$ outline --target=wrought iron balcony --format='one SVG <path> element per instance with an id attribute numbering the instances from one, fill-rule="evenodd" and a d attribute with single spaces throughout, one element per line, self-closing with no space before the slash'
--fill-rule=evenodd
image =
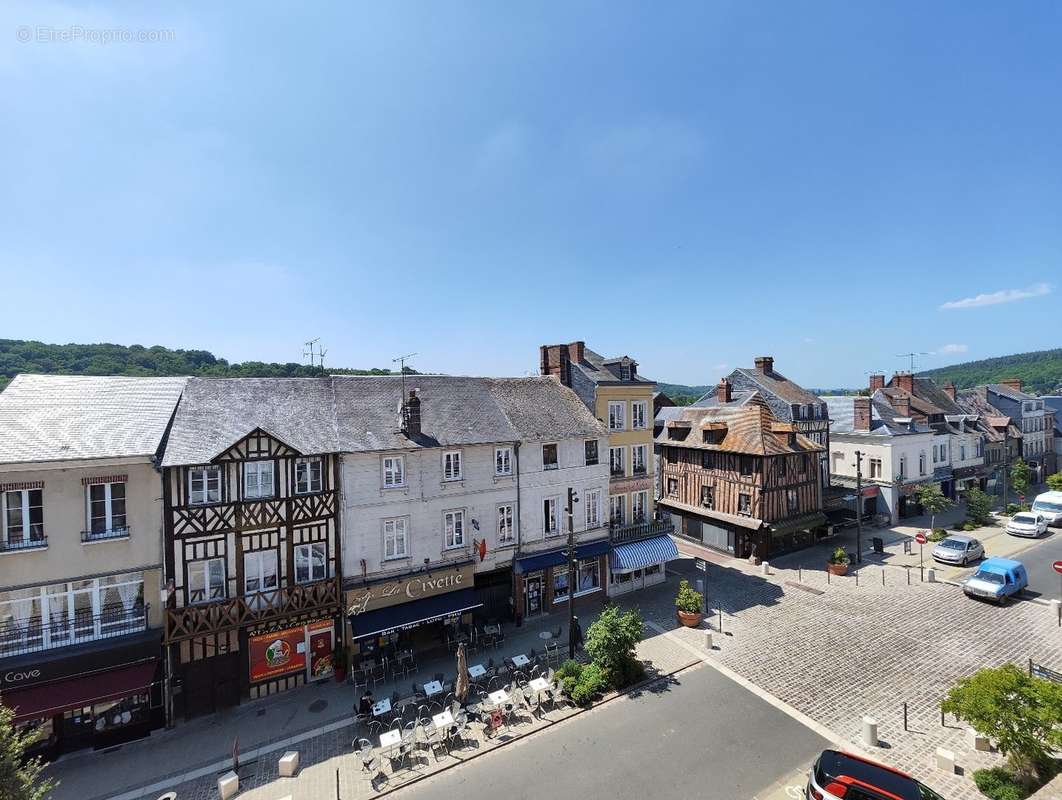
<path id="1" fill-rule="evenodd" d="M 634 521 L 627 523 L 610 523 L 609 528 L 610 540 L 614 543 L 620 543 L 639 540 L 653 536 L 669 534 L 674 531 L 673 523 L 669 520 L 656 519 L 644 521 Z"/>
<path id="2" fill-rule="evenodd" d="M 10 619 L 0 623 L 0 658 L 38 651 L 54 649 L 97 640 L 113 638 L 144 631 L 147 625 L 149 605 L 145 604 L 128 610 L 122 605 L 107 606 L 99 615 L 75 613 L 73 619 L 52 620 L 46 623 L 40 619 L 21 621 Z"/>
<path id="3" fill-rule="evenodd" d="M 131 530 L 128 526 L 99 531 L 81 531 L 81 541 L 84 543 L 113 540 L 126 539 L 130 538 Z"/>
<path id="4" fill-rule="evenodd" d="M 0 539 L 0 552 L 10 552 L 43 549 L 48 547 L 48 542 L 47 537 L 42 533 L 31 532 L 31 537 L 27 539 Z"/>

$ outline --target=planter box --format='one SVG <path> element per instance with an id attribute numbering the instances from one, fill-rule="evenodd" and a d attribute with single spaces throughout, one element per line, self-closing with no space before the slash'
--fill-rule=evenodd
<path id="1" fill-rule="evenodd" d="M 698 626 L 702 620 L 702 614 L 699 612 L 688 612 L 677 610 L 676 614 L 679 621 L 684 626 L 693 628 Z"/>
<path id="2" fill-rule="evenodd" d="M 846 575 L 849 567 L 849 564 L 839 564 L 827 563 L 827 569 L 830 574 L 841 576 Z"/>

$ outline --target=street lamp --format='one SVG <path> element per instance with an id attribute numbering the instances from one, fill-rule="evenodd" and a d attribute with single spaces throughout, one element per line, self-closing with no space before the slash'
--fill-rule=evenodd
<path id="1" fill-rule="evenodd" d="M 857 563 L 862 563 L 862 548 L 861 544 L 862 532 L 862 513 L 863 509 L 862 496 L 862 482 L 861 463 L 863 455 L 861 451 L 855 450 L 856 462 L 856 488 L 857 492 L 856 503 L 857 529 L 857 550 L 856 555 Z"/>
<path id="2" fill-rule="evenodd" d="M 576 552 L 574 528 L 574 504 L 580 502 L 573 488 L 569 488 L 567 494 L 567 504 L 566 508 L 568 529 L 568 546 L 567 550 L 568 564 L 568 601 L 569 623 L 568 629 L 569 647 L 569 658 L 574 660 L 576 644 L 575 629 L 574 598 L 576 579 Z"/>

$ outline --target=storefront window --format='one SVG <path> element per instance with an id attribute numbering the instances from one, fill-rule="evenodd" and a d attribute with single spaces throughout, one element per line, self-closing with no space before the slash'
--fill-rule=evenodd
<path id="1" fill-rule="evenodd" d="M 568 573 L 567 569 L 555 568 L 553 573 L 554 589 L 554 603 L 568 598 Z"/>
<path id="2" fill-rule="evenodd" d="M 600 587 L 599 574 L 599 564 L 597 559 L 593 559 L 579 562 L 578 577 L 578 591 L 581 592 L 589 591 Z"/>

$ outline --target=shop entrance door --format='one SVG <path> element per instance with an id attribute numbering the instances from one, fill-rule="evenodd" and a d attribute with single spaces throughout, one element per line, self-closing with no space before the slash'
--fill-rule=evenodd
<path id="1" fill-rule="evenodd" d="M 541 613 L 542 609 L 542 573 L 532 575 L 528 575 L 525 580 L 526 593 L 525 616 L 530 617 Z"/>
<path id="2" fill-rule="evenodd" d="M 307 667 L 308 673 L 307 677 L 309 681 L 325 679 L 329 677 L 334 673 L 333 638 L 333 628 L 330 620 L 327 628 L 323 627 L 315 630 L 311 627 L 308 631 L 309 641 L 309 657 Z"/>

